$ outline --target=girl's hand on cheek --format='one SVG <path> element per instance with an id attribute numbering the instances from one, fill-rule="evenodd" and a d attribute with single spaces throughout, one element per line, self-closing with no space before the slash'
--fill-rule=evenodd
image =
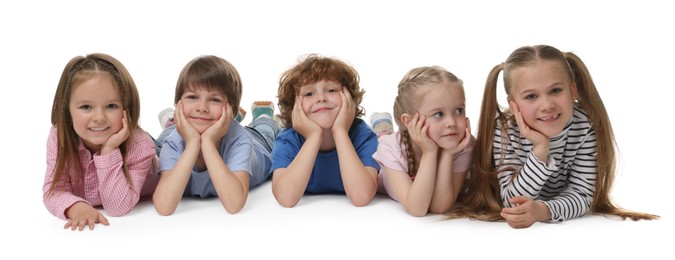
<path id="1" fill-rule="evenodd" d="M 515 117 L 517 123 L 521 134 L 533 143 L 533 147 L 531 151 L 538 160 L 544 162 L 548 162 L 549 150 L 549 138 L 527 125 L 525 122 L 517 104 L 513 100 L 509 101 L 509 106 L 512 112 Z"/>
<path id="2" fill-rule="evenodd" d="M 466 123 L 467 127 L 464 130 L 464 136 L 458 145 L 454 149 L 450 149 L 450 151 L 452 155 L 456 154 L 465 149 L 470 145 L 472 137 L 471 134 L 470 122 L 468 116 L 466 119 Z"/>
<path id="3" fill-rule="evenodd" d="M 100 153 L 101 155 L 106 154 L 111 151 L 118 148 L 123 142 L 127 140 L 130 134 L 128 119 L 128 114 L 126 110 L 124 110 L 122 120 L 122 128 L 116 133 L 110 136 L 108 140 L 104 144 L 101 149 Z"/>
<path id="4" fill-rule="evenodd" d="M 515 118 L 519 128 L 521 134 L 533 143 L 533 145 L 548 143 L 549 138 L 544 135 L 536 130 L 527 125 L 519 109 L 519 106 L 513 101 L 509 101 L 509 106 Z"/>
<path id="5" fill-rule="evenodd" d="M 419 114 L 419 112 L 416 112 L 412 119 L 408 123 L 406 126 L 412 140 L 414 144 L 421 148 L 423 153 L 432 152 L 436 152 L 438 148 L 437 144 L 427 136 L 429 126 L 426 122 L 426 117 Z"/>

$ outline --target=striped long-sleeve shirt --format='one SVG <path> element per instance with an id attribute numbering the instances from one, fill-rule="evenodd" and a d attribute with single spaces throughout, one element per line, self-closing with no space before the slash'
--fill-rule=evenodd
<path id="1" fill-rule="evenodd" d="M 531 151 L 533 147 L 532 143 L 520 134 L 518 126 L 509 121 L 506 130 L 508 134 L 506 142 L 502 144 L 502 132 L 498 123 L 493 142 L 493 160 L 499 171 L 498 176 L 501 189 L 501 196 L 505 207 L 512 207 L 508 200 L 513 197 L 523 196 L 542 201 L 549 207 L 553 221 L 562 221 L 581 216 L 587 213 L 592 202 L 597 173 L 596 146 L 595 132 L 591 125 L 585 112 L 579 107 L 575 106 L 572 120 L 566 126 L 560 134 L 550 138 L 549 160 L 545 163 L 537 159 Z M 504 156 L 503 162 L 500 157 Z"/>

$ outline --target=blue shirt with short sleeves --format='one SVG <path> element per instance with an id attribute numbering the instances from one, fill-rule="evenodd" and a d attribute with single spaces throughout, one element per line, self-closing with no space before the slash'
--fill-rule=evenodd
<path id="1" fill-rule="evenodd" d="M 327 152 L 318 152 L 305 193 L 315 194 L 330 193 L 345 193 L 341 176 L 337 151 L 335 149 Z M 375 168 L 379 173 L 380 165 L 371 157 L 377 149 L 378 143 L 377 135 L 373 131 L 370 126 L 360 119 L 356 119 L 355 123 L 351 126 L 348 133 L 357 154 L 364 166 Z M 272 162 L 271 171 L 281 168 L 287 168 L 298 153 L 304 143 L 305 138 L 292 128 L 287 128 L 282 130 L 276 138 L 272 155 Z"/>
<path id="2" fill-rule="evenodd" d="M 250 176 L 249 188 L 255 187 L 267 180 L 270 174 L 271 154 L 266 148 L 252 138 L 244 127 L 237 123 L 233 122 L 230 126 L 226 135 L 221 139 L 221 143 L 218 148 L 218 152 L 227 166 L 232 172 L 241 171 L 248 173 Z M 186 145 L 185 141 L 175 129 L 166 139 L 163 144 L 160 154 L 159 167 L 159 172 L 172 170 L 185 149 Z M 200 171 L 194 166 L 190 178 L 185 188 L 184 196 L 196 196 L 204 198 L 209 197 L 218 197 L 207 169 L 206 171 Z"/>

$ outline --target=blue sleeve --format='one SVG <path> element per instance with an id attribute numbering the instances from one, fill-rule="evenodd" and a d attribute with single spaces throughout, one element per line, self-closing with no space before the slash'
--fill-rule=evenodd
<path id="1" fill-rule="evenodd" d="M 251 139 L 242 127 L 237 124 L 232 124 L 226 136 L 222 139 L 219 151 L 220 154 L 227 166 L 232 172 L 237 171 L 243 171 L 251 175 L 253 170 L 252 163 L 258 163 L 258 161 L 253 159 L 257 158 L 253 149 L 253 144 Z"/>
<path id="2" fill-rule="evenodd" d="M 286 128 L 281 131 L 277 136 L 275 140 L 274 147 L 272 154 L 272 165 L 269 172 L 272 172 L 279 168 L 287 168 L 299 152 L 301 146 L 304 141 L 301 137 L 297 136 L 295 131 L 291 128 Z"/>
<path id="3" fill-rule="evenodd" d="M 363 121 L 361 119 L 353 128 L 350 134 L 355 150 L 358 155 L 364 166 L 369 166 L 375 168 L 379 172 L 381 167 L 373 157 L 373 154 L 376 152 L 378 144 L 377 134 Z"/>
<path id="4" fill-rule="evenodd" d="M 160 153 L 159 160 L 159 172 L 172 170 L 174 166 L 177 162 L 183 152 L 185 148 L 185 143 L 181 136 L 174 131 L 173 133 L 168 136 L 165 140 Z"/>

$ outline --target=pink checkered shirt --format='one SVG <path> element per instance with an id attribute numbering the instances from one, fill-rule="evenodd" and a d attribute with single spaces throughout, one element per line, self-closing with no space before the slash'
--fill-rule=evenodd
<path id="1" fill-rule="evenodd" d="M 47 143 L 47 166 L 45 179 L 43 187 L 43 200 L 46 207 L 52 214 L 62 219 L 66 219 L 65 212 L 69 207 L 78 202 L 84 202 L 94 206 L 102 206 L 109 216 L 121 216 L 129 213 L 141 197 L 151 196 L 160 180 L 157 171 L 157 162 L 154 143 L 148 134 L 140 129 L 134 130 L 133 135 L 134 139 L 128 142 L 126 162 L 131 180 L 132 186 L 128 184 L 122 169 L 123 162 L 121 152 L 117 149 L 104 155 L 97 153 L 92 155 L 81 142 L 79 146 L 80 167 L 83 173 L 80 179 L 73 179 L 73 172 L 69 173 L 67 185 L 58 185 L 54 193 L 48 195 L 48 191 L 51 185 L 56 164 L 57 144 L 57 129 L 52 126 Z"/>

